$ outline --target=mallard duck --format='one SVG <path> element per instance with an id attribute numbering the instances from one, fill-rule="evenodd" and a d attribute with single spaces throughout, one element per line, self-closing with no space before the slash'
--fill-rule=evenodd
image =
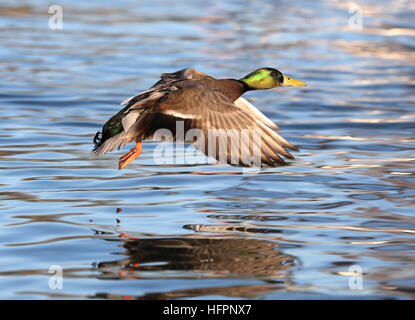
<path id="1" fill-rule="evenodd" d="M 250 160 L 253 155 L 255 146 L 260 146 L 260 165 L 276 166 L 286 164 L 280 155 L 291 159 L 295 158 L 285 149 L 299 150 L 276 132 L 279 127 L 245 99 L 240 96 L 248 91 L 269 89 L 281 86 L 306 86 L 304 82 L 291 78 L 272 68 L 260 68 L 240 79 L 216 79 L 193 68 L 188 68 L 172 73 L 163 73 L 160 80 L 148 90 L 124 100 L 120 105 L 126 105 L 105 123 L 101 132 L 97 132 L 94 139 L 93 155 L 100 156 L 115 149 L 124 147 L 127 143 L 136 142 L 135 146 L 119 160 L 119 169 L 123 169 L 142 153 L 142 141 L 153 139 L 158 129 L 169 129 L 172 133 L 173 141 L 177 141 L 176 123 L 182 121 L 185 132 L 191 129 L 199 129 L 200 134 L 193 135 L 189 142 L 194 144 L 196 148 L 208 156 L 214 156 L 218 161 L 236 165 L 248 166 L 253 164 Z M 214 139 L 215 147 L 211 148 L 207 138 L 210 134 L 209 130 L 222 130 L 225 134 L 225 147 L 234 142 L 239 147 L 235 157 L 232 148 L 218 148 Z M 254 138 L 229 138 L 229 132 L 242 132 L 244 129 L 252 133 L 255 129 L 260 135 L 260 141 L 255 142 Z"/>

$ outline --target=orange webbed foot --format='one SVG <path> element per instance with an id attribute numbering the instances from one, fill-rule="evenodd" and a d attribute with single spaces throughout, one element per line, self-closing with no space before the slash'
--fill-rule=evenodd
<path id="1" fill-rule="evenodd" d="M 136 143 L 135 147 L 130 150 L 130 152 L 129 152 L 120 158 L 119 163 L 119 170 L 123 169 L 140 155 L 142 151 L 142 141 L 140 140 Z"/>

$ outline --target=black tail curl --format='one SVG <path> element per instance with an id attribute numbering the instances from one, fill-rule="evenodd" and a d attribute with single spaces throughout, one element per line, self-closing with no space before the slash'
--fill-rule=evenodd
<path id="1" fill-rule="evenodd" d="M 95 146 L 94 150 L 98 148 L 102 143 L 103 142 L 102 139 L 102 133 L 103 132 L 99 131 L 95 134 L 93 141 L 93 142 Z"/>

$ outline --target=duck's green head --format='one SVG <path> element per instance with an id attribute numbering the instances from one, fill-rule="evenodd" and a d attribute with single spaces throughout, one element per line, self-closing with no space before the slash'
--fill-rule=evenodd
<path id="1" fill-rule="evenodd" d="M 248 90 L 260 90 L 269 89 L 281 86 L 306 86 L 306 83 L 292 78 L 287 76 L 283 74 L 279 71 L 275 69 L 271 68 L 261 68 L 256 70 L 239 80 L 245 84 Z"/>

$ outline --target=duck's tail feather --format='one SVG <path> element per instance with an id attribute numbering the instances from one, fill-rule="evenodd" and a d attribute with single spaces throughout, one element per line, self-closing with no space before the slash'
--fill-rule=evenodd
<path id="1" fill-rule="evenodd" d="M 95 134 L 93 141 L 94 145 L 95 145 L 94 150 L 102 144 L 102 133 L 103 132 L 99 131 Z"/>
<path id="2" fill-rule="evenodd" d="M 112 137 L 110 137 L 106 139 L 102 139 L 102 133 L 98 131 L 94 138 L 94 142 L 95 146 L 92 152 L 92 154 L 96 157 L 98 157 L 108 152 L 110 152 L 117 148 L 120 149 L 130 141 L 127 141 L 125 132 L 122 132 Z"/>

